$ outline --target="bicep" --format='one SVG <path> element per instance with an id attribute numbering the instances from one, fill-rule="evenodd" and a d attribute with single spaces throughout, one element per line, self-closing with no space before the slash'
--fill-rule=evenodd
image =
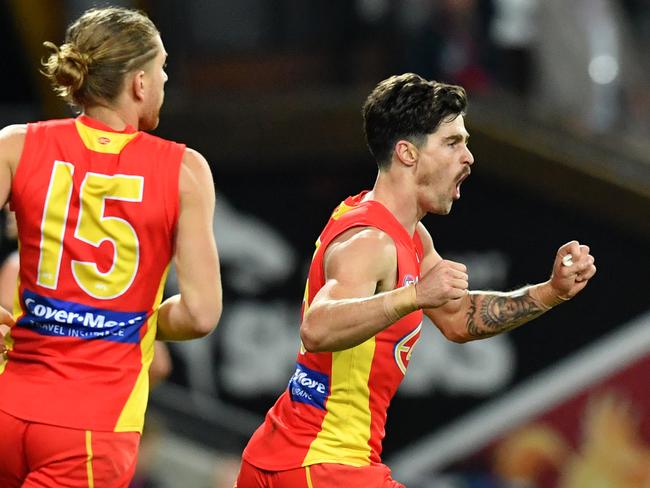
<path id="1" fill-rule="evenodd" d="M 376 229 L 362 229 L 353 231 L 352 235 L 332 243 L 323 258 L 323 265 L 325 277 L 325 283 L 312 301 L 312 305 L 325 300 L 338 300 L 354 298 L 364 298 L 376 294 L 381 283 L 389 281 L 396 268 L 396 255 L 392 239 L 382 232 Z"/>
<path id="2" fill-rule="evenodd" d="M 179 179 L 180 208 L 176 234 L 175 257 L 180 281 L 182 275 L 186 274 L 188 266 L 192 268 L 198 265 L 203 261 L 210 260 L 215 248 L 214 237 L 212 228 L 215 202 L 215 196 L 213 180 L 207 161 L 198 153 L 188 149 L 182 163 Z"/>

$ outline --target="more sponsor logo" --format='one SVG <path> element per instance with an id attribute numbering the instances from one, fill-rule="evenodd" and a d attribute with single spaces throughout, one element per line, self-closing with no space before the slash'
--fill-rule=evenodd
<path id="1" fill-rule="evenodd" d="M 325 404 L 330 392 L 330 383 L 329 376 L 325 374 L 311 369 L 299 363 L 296 363 L 296 369 L 288 385 L 290 395 L 292 400 L 298 402 L 308 404 L 325 411 Z"/>

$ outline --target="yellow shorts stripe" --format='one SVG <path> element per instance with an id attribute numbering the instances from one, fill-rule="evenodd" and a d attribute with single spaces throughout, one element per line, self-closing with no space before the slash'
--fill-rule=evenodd
<path id="1" fill-rule="evenodd" d="M 306 475 L 306 479 L 308 488 L 313 488 L 310 471 L 310 466 L 306 466 L 305 469 Z"/>
<path id="2" fill-rule="evenodd" d="M 92 442 L 91 431 L 86 431 L 86 444 L 87 458 L 86 465 L 87 469 L 88 487 L 90 488 L 94 488 L 94 481 L 92 463 L 93 457 L 92 446 Z"/>

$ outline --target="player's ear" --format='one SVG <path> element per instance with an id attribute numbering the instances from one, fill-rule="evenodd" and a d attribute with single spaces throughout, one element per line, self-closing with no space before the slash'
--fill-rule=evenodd
<path id="1" fill-rule="evenodd" d="M 129 83 L 133 95 L 136 100 L 143 100 L 145 92 L 145 72 L 142 70 L 138 70 L 131 75 L 131 79 Z"/>
<path id="2" fill-rule="evenodd" d="M 410 141 L 401 139 L 396 142 L 395 147 L 395 153 L 400 162 L 407 166 L 414 166 L 417 161 L 418 155 L 418 150 Z"/>

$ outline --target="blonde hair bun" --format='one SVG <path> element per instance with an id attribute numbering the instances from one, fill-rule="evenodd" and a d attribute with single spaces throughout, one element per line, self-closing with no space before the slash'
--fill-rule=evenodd
<path id="1" fill-rule="evenodd" d="M 66 43 L 58 47 L 53 43 L 48 41 L 42 44 L 48 49 L 52 51 L 48 58 L 42 63 L 44 68 L 43 72 L 51 81 L 54 86 L 55 91 L 60 95 L 65 98 L 81 89 L 88 75 L 90 60 L 89 56 L 82 53 L 72 44 Z"/>
<path id="2" fill-rule="evenodd" d="M 51 42 L 45 42 L 44 46 L 51 52 L 42 62 L 43 67 L 42 72 L 50 81 L 56 93 L 73 106 L 84 107 L 95 104 L 111 104 L 120 94 L 126 74 L 145 65 L 156 56 L 160 49 L 157 40 L 159 33 L 152 21 L 143 12 L 120 7 L 90 8 L 67 28 L 64 44 L 58 46 Z"/>

